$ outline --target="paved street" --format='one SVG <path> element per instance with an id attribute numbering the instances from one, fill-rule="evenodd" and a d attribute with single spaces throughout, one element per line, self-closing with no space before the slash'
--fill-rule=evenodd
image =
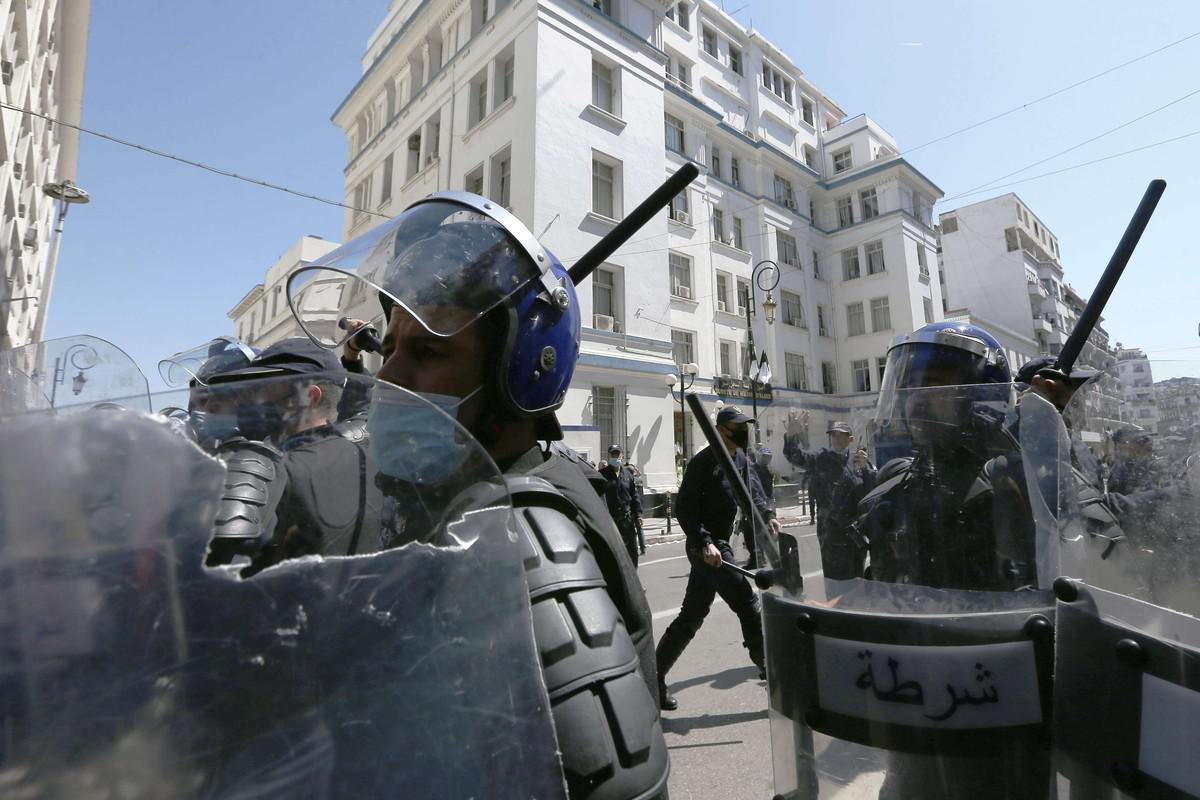
<path id="1" fill-rule="evenodd" d="M 765 800 L 773 795 L 766 689 L 747 655 L 736 616 L 718 599 L 703 627 L 668 676 L 668 682 L 679 703 L 678 711 L 664 713 L 664 729 L 671 756 L 670 794 L 673 800 Z M 665 629 L 679 610 L 689 570 L 681 536 L 673 541 L 649 545 L 638 569 L 653 613 L 656 635 Z M 787 528 L 806 545 L 815 546 L 815 527 L 795 524 Z M 798 522 L 799 509 L 780 509 L 781 520 Z M 738 538 L 734 545 L 743 560 L 746 556 Z M 677 525 L 672 530 L 679 537 Z"/>

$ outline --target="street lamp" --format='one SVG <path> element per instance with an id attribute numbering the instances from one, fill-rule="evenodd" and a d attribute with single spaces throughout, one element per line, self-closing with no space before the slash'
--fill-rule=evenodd
<path id="1" fill-rule="evenodd" d="M 693 386 L 700 369 L 697 364 L 691 362 L 678 365 L 680 376 L 672 374 L 666 376 L 666 382 L 668 386 L 673 388 L 678 382 L 680 389 L 679 393 L 681 408 L 680 440 L 679 445 L 680 455 L 686 458 L 686 413 L 685 394 Z"/>
<path id="2" fill-rule="evenodd" d="M 760 357 L 755 357 L 752 318 L 755 314 L 755 286 L 764 291 L 766 295 L 762 305 L 764 316 L 768 325 L 772 325 L 775 321 L 777 306 L 772 293 L 781 280 L 781 273 L 775 261 L 765 260 L 756 264 L 752 271 L 752 279 L 745 295 L 745 302 L 748 343 L 751 358 L 750 373 L 752 408 L 753 417 L 755 422 L 754 431 L 755 445 L 759 445 L 761 441 L 758 423 L 757 406 L 757 387 L 760 382 L 770 382 L 771 376 L 767 353 L 764 348 Z"/>
<path id="3" fill-rule="evenodd" d="M 59 201 L 53 245 L 43 273 L 38 311 L 33 331 L 33 341 L 41 341 L 43 336 L 63 229 L 68 209 L 73 204 L 87 204 L 90 200 L 89 193 L 77 186 L 69 179 L 56 183 L 48 183 L 43 186 L 43 193 Z"/>
<path id="4" fill-rule="evenodd" d="M 72 392 L 76 396 L 81 394 L 88 380 L 84 373 L 96 365 L 98 358 L 96 351 L 89 345 L 82 343 L 77 343 L 69 348 L 61 355 L 55 358 L 54 370 L 52 380 L 50 400 L 51 408 L 55 407 L 57 386 L 65 381 L 68 370 L 73 369 L 77 370 L 77 374 L 72 378 Z M 78 359 L 83 356 L 82 364 Z"/>

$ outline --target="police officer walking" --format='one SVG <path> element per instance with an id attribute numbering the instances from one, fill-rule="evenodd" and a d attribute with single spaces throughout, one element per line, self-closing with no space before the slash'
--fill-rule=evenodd
<path id="1" fill-rule="evenodd" d="M 823 573 L 827 579 L 846 580 L 862 576 L 866 551 L 865 543 L 852 527 L 858 503 L 874 486 L 877 472 L 863 447 L 850 452 L 855 439 L 849 424 L 839 421 L 832 421 L 827 429 L 830 447 L 812 451 L 802 449 L 807 437 L 808 411 L 789 415 L 785 442 L 784 455 L 791 464 L 806 469 L 810 496 L 817 506 L 817 533 L 821 552 Z"/>
<path id="2" fill-rule="evenodd" d="M 667 691 L 665 677 L 702 625 L 716 596 L 720 596 L 740 620 L 744 645 L 763 679 L 765 672 L 759 599 L 749 582 L 740 574 L 723 567 L 723 562 L 736 563 L 729 541 L 738 508 L 733 488 L 723 474 L 716 453 L 705 447 L 688 462 L 678 495 L 676 511 L 677 518 L 687 537 L 685 549 L 691 568 L 680 613 L 662 635 L 656 650 L 661 709 L 676 710 L 678 703 Z M 756 510 L 769 524 L 773 533 L 778 534 L 780 527 L 768 505 L 757 472 L 748 469 L 746 450 L 749 438 L 748 424 L 754 421 L 734 406 L 726 406 L 717 414 L 716 423 L 721 442 L 733 459 L 739 475 L 749 475 L 749 487 Z"/>
<path id="3" fill-rule="evenodd" d="M 639 559 L 639 531 L 643 508 L 634 475 L 622 457 L 622 448 L 617 444 L 612 444 L 608 450 L 608 458 L 599 471 L 606 481 L 605 496 L 606 503 L 632 561 L 636 567 Z"/>

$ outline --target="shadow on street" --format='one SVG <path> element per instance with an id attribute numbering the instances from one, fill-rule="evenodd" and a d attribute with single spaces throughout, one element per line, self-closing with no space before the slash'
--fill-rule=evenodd
<path id="1" fill-rule="evenodd" d="M 707 714 L 691 717 L 674 717 L 663 715 L 662 722 L 664 733 L 672 733 L 680 735 L 685 735 L 693 731 L 714 728 L 767 719 L 767 712 L 765 708 L 759 711 L 747 712 L 739 712 L 720 714 Z M 674 749 L 669 744 L 668 749 Z"/>

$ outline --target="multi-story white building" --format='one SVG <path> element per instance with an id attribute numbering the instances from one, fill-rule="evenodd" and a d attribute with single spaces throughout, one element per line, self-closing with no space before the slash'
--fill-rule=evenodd
<path id="1" fill-rule="evenodd" d="M 56 216 L 56 201 L 42 192 L 43 185 L 75 179 L 78 156 L 78 130 L 67 125 L 54 125 L 42 115 L 78 126 L 81 118 L 90 0 L 0 0 L 0 20 L 4 20 L 0 40 L 0 101 L 31 113 L 0 107 L 0 262 L 3 266 L 4 283 L 0 290 L 0 348 L 15 347 L 42 339 L 51 286 L 46 274 L 49 240 Z"/>
<path id="2" fill-rule="evenodd" d="M 1065 282 L 1058 239 L 1016 194 L 1011 193 L 941 213 L 940 217 L 939 280 L 943 282 L 947 316 L 963 319 L 965 314 L 997 336 L 1007 351 L 1014 368 L 1039 355 L 1058 355 L 1086 305 L 1086 299 Z M 1092 331 L 1080 357 L 1081 363 L 1105 369 L 1114 363 L 1107 332 L 1098 324 Z"/>
<path id="3" fill-rule="evenodd" d="M 262 283 L 256 285 L 226 314 L 234 323 L 234 335 L 247 345 L 264 348 L 283 339 L 306 335 L 287 306 L 286 281 L 290 273 L 336 249 L 338 244 L 314 235 L 305 235 L 292 244 L 266 272 Z"/>
<path id="4" fill-rule="evenodd" d="M 1153 434 L 1158 432 L 1159 415 L 1151 365 L 1144 352 L 1138 348 L 1127 348 L 1117 343 L 1118 376 L 1121 382 L 1122 392 L 1121 418 L 1123 422 L 1137 425 Z"/>
<path id="5" fill-rule="evenodd" d="M 850 118 L 759 32 L 743 28 L 712 2 L 679 3 L 662 0 L 395 0 L 368 44 L 363 76 L 332 116 L 349 137 L 346 202 L 356 208 L 392 215 L 431 191 L 466 188 L 508 206 L 568 266 L 683 162 L 699 163 L 703 175 L 579 288 L 586 329 L 575 380 L 559 416 L 570 444 L 595 458 L 612 441 L 622 442 L 653 490 L 676 485 L 675 450 L 692 451 L 693 426 L 682 426 L 676 362 L 700 366 L 694 389 L 709 400 L 750 405 L 745 378 L 751 357 L 744 306 L 755 267 L 767 259 L 779 265 L 776 324 L 765 322 L 763 290 L 752 290 L 754 350 L 767 351 L 776 379 L 760 401 L 760 409 L 805 392 L 831 394 L 820 403 L 830 415 L 873 403 L 887 347 L 895 335 L 941 317 L 941 293 L 928 268 L 936 245 L 930 211 L 941 191 L 900 156 L 892 138 L 867 116 Z M 378 218 L 350 210 L 345 223 L 347 238 L 365 231 Z M 766 439 L 777 444 L 783 429 L 777 424 Z"/>

